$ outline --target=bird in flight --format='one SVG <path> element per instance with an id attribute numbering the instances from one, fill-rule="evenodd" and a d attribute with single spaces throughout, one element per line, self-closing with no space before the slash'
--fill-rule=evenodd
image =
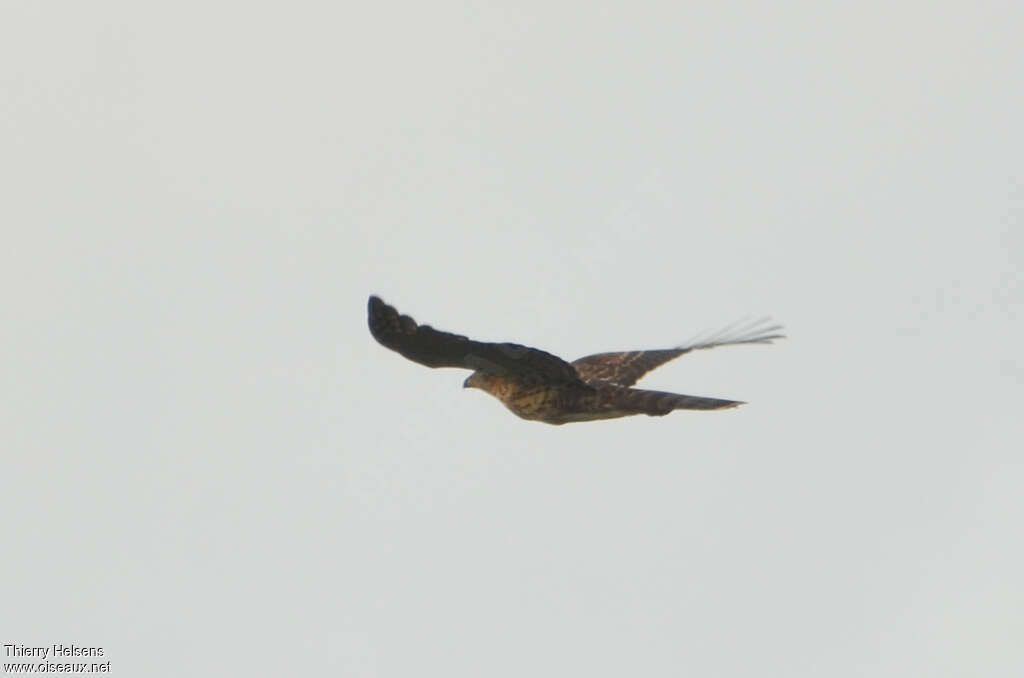
<path id="1" fill-rule="evenodd" d="M 473 370 L 462 386 L 480 389 L 499 399 L 508 409 L 521 418 L 555 425 L 636 415 L 663 416 L 675 410 L 706 410 L 732 408 L 744 402 L 632 388 L 643 375 L 661 365 L 693 350 L 739 344 L 767 344 L 782 337 L 780 325 L 768 325 L 766 320 L 730 328 L 704 339 L 669 349 L 601 353 L 582 357 L 570 363 L 542 350 L 512 343 L 481 342 L 419 324 L 374 295 L 368 299 L 368 321 L 370 332 L 379 343 L 413 361 L 433 368 L 452 367 Z"/>

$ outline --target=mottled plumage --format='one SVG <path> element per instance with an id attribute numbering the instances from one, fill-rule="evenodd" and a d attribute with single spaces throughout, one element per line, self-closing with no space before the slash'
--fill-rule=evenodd
<path id="1" fill-rule="evenodd" d="M 475 370 L 464 382 L 465 387 L 480 388 L 498 399 L 518 417 L 553 424 L 604 419 L 641 414 L 660 416 L 678 409 L 720 409 L 734 407 L 743 402 L 630 388 L 647 372 L 689 351 L 731 344 L 769 343 L 781 337 L 779 325 L 766 326 L 764 321 L 730 329 L 713 336 L 670 349 L 604 353 L 587 356 L 570 363 L 541 350 L 511 343 L 478 342 L 463 336 L 436 330 L 427 325 L 419 325 L 410 317 L 399 313 L 376 296 L 370 296 L 368 303 L 368 322 L 371 333 L 378 342 L 411 360 L 430 367 L 454 367 Z"/>

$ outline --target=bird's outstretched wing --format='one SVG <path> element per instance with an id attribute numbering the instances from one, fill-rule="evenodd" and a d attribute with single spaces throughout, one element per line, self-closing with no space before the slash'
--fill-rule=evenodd
<path id="1" fill-rule="evenodd" d="M 678 347 L 669 349 L 601 353 L 587 356 L 575 360 L 572 365 L 584 381 L 590 383 L 608 383 L 623 386 L 632 386 L 646 373 L 663 364 L 693 350 L 710 348 L 718 346 L 740 344 L 769 343 L 784 336 L 780 332 L 783 326 L 771 324 L 769 318 L 732 326 L 714 334 L 697 338 Z"/>
<path id="2" fill-rule="evenodd" d="M 368 302 L 368 321 L 370 332 L 379 343 L 413 361 L 433 368 L 452 367 L 479 370 L 498 375 L 514 375 L 550 383 L 582 382 L 574 367 L 560 358 L 541 350 L 512 343 L 491 343 L 474 341 L 464 336 L 436 330 L 428 325 L 419 325 L 409 316 L 403 315 L 376 296 L 370 296 Z"/>

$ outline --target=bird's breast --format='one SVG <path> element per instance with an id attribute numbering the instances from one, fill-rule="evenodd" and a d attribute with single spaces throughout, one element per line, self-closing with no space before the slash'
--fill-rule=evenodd
<path id="1" fill-rule="evenodd" d="M 506 406 L 520 417 L 533 418 L 539 413 L 548 410 L 554 398 L 551 388 L 533 388 L 514 393 L 505 401 Z"/>
<path id="2" fill-rule="evenodd" d="M 557 401 L 557 388 L 551 385 L 543 384 L 531 384 L 515 379 L 491 376 L 481 385 L 489 394 L 498 399 L 511 411 L 518 416 L 527 419 L 534 419 L 542 417 Z"/>

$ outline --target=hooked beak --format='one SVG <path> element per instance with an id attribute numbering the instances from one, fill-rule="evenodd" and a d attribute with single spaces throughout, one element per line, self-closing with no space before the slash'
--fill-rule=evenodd
<path id="1" fill-rule="evenodd" d="M 463 384 L 463 388 L 468 388 L 475 387 L 474 379 L 475 373 L 469 376 L 464 380 Z"/>

